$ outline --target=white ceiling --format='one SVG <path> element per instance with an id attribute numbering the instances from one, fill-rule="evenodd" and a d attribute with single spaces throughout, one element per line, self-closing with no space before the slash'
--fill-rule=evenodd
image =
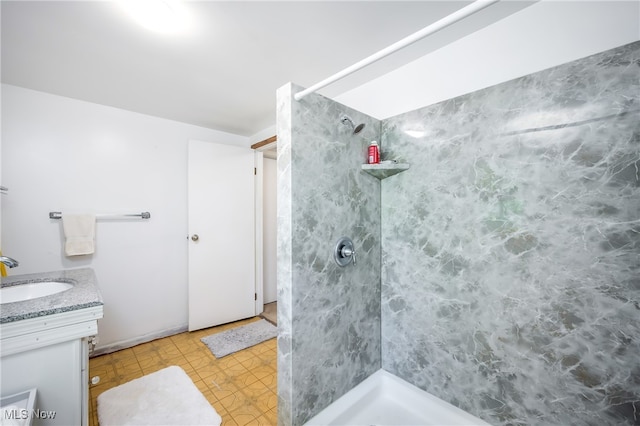
<path id="1" fill-rule="evenodd" d="M 149 32 L 130 19 L 114 1 L 1 1 L 2 82 L 23 87 L 242 135 L 251 136 L 275 123 L 275 91 L 289 81 L 307 87 L 341 70 L 466 5 L 471 1 L 320 1 L 253 1 L 207 1 L 185 2 L 193 18 L 193 26 L 189 33 L 170 36 Z M 320 92 L 328 96 L 335 96 L 528 6 L 531 2 L 503 1 L 382 61 Z"/>

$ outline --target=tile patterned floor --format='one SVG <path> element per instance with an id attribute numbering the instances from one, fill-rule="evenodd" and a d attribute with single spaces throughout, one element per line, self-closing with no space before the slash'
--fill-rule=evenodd
<path id="1" fill-rule="evenodd" d="M 90 386 L 90 403 L 89 426 L 98 426 L 97 403 L 97 396 L 106 390 L 134 379 L 172 365 L 180 366 L 190 376 L 194 383 L 220 415 L 224 426 L 263 425 L 277 425 L 277 392 L 276 339 L 272 339 L 247 349 L 216 359 L 206 346 L 201 342 L 199 338 L 258 320 L 259 318 L 250 319 L 194 332 L 186 332 L 90 359 L 90 377 L 100 376 L 100 383 Z"/>

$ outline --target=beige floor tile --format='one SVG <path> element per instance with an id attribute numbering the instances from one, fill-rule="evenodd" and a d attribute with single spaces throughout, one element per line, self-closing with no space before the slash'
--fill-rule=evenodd
<path id="1" fill-rule="evenodd" d="M 132 357 L 124 357 L 122 358 L 118 357 L 114 357 L 111 361 L 111 365 L 113 365 L 116 369 L 116 370 L 120 368 L 125 368 L 138 365 L 138 360 L 139 359 L 134 356 L 130 356 Z"/>
<path id="2" fill-rule="evenodd" d="M 154 352 L 148 352 L 140 355 L 137 358 L 140 368 L 145 369 L 157 365 L 161 364 L 166 361 L 161 358 Z"/>
<path id="3" fill-rule="evenodd" d="M 227 356 L 227 357 L 218 358 L 214 358 L 218 367 L 223 370 L 226 370 L 236 365 L 240 364 L 238 360 L 232 357 Z"/>
<path id="4" fill-rule="evenodd" d="M 240 410 L 235 411 L 237 412 L 232 413 L 233 418 L 239 426 L 258 425 L 260 421 L 257 419 L 263 416 L 258 412 L 255 413 L 251 412 L 247 412 Z"/>
<path id="5" fill-rule="evenodd" d="M 191 365 L 186 359 L 181 359 L 183 360 L 172 360 L 173 365 L 179 366 L 180 367 L 190 376 L 192 375 L 196 375 L 196 372 Z"/>
<path id="6" fill-rule="evenodd" d="M 274 426 L 278 423 L 272 423 L 270 419 L 263 415 L 258 418 L 250 422 L 243 426 Z"/>
<path id="7" fill-rule="evenodd" d="M 116 372 L 112 364 L 108 364 L 100 365 L 96 366 L 90 363 L 89 373 L 90 377 L 100 376 L 101 380 L 107 379 L 115 376 Z"/>
<path id="8" fill-rule="evenodd" d="M 263 352 L 270 350 L 270 347 L 265 343 L 267 342 L 262 342 L 252 347 L 247 349 L 247 350 L 251 352 L 255 355 L 257 355 Z"/>
<path id="9" fill-rule="evenodd" d="M 274 372 L 273 374 L 260 378 L 260 381 L 266 385 L 274 392 L 277 386 L 277 373 Z"/>
<path id="10" fill-rule="evenodd" d="M 249 385 L 242 388 L 241 387 L 241 391 L 246 395 L 250 397 L 255 401 L 257 401 L 259 397 L 268 392 L 273 393 L 266 385 L 259 380 Z M 267 410 L 269 409 L 271 408 L 267 408 Z"/>
<path id="11" fill-rule="evenodd" d="M 240 391 L 238 387 L 233 384 L 229 384 L 218 386 L 217 383 L 210 381 L 212 382 L 206 382 L 209 388 L 209 389 L 219 402 L 226 398 Z"/>
<path id="12" fill-rule="evenodd" d="M 158 343 L 154 341 L 153 342 L 149 342 L 140 344 L 131 348 L 135 355 L 138 356 L 142 354 L 155 351 L 158 347 Z"/>
<path id="13" fill-rule="evenodd" d="M 230 417 L 229 413 L 226 410 L 222 404 L 214 397 L 211 398 L 213 399 L 208 399 L 208 400 L 216 411 L 223 419 L 226 417 Z"/>
<path id="14" fill-rule="evenodd" d="M 223 371 L 229 376 L 233 377 L 242 375 L 248 372 L 249 370 L 241 364 L 239 363 L 235 363 L 237 364 L 230 365 L 224 368 L 219 368 Z"/>
<path id="15" fill-rule="evenodd" d="M 238 391 L 230 395 L 219 400 L 219 401 L 227 412 L 231 413 L 236 410 L 249 404 L 250 406 L 250 400 L 249 402 L 248 397 L 241 392 Z"/>
<path id="16" fill-rule="evenodd" d="M 247 349 L 240 351 L 230 355 L 231 357 L 236 359 L 238 362 L 243 363 L 255 357 L 255 354 L 250 351 Z"/>
<path id="17" fill-rule="evenodd" d="M 142 372 L 143 370 L 144 375 L 147 375 L 158 371 L 173 366 L 173 364 L 169 362 L 163 362 L 155 367 L 143 369 Z"/>
<path id="18" fill-rule="evenodd" d="M 112 359 L 112 354 L 107 354 L 99 356 L 91 358 L 90 359 L 90 365 L 93 367 L 99 367 L 110 363 Z"/>
<path id="19" fill-rule="evenodd" d="M 240 363 L 248 369 L 253 369 L 263 365 L 264 361 L 260 358 L 251 354 L 253 355 L 242 360 L 240 360 Z"/>
<path id="20" fill-rule="evenodd" d="M 137 360 L 135 360 L 135 363 L 125 364 L 116 364 L 113 366 L 114 368 L 115 375 L 120 375 L 141 371 L 141 367 Z"/>
<path id="21" fill-rule="evenodd" d="M 177 365 L 184 369 L 195 384 L 223 419 L 222 426 L 264 425 L 273 426 L 277 425 L 277 402 L 276 343 L 274 339 L 236 353 L 217 359 L 204 344 L 200 342 L 200 338 L 258 320 L 258 317 L 195 332 L 187 332 L 149 342 L 130 348 L 90 359 L 90 377 L 98 375 L 101 379 L 99 384 L 90 386 L 90 397 L 89 420 L 90 426 L 98 426 L 97 397 L 103 392 L 118 385 L 173 365 Z"/>
<path id="22" fill-rule="evenodd" d="M 202 342 L 196 341 L 186 340 L 176 345 L 179 351 L 184 355 L 188 355 L 194 352 L 198 352 L 203 350 Z"/>
<path id="23" fill-rule="evenodd" d="M 258 420 L 266 414 L 264 413 L 249 400 L 244 400 L 243 404 L 234 409 L 229 412 L 235 421 L 240 425 L 254 424 L 258 424 Z"/>
<path id="24" fill-rule="evenodd" d="M 119 363 L 128 364 L 136 361 L 136 357 L 135 353 L 131 347 L 127 349 L 121 350 L 108 355 L 113 363 Z"/>
<path id="25" fill-rule="evenodd" d="M 121 375 L 117 377 L 119 384 L 123 384 L 139 378 L 143 376 L 144 374 L 143 370 L 140 369 L 136 371 L 131 371 Z"/>
<path id="26" fill-rule="evenodd" d="M 267 413 L 270 411 L 277 409 L 277 404 L 278 400 L 277 398 L 277 394 L 269 390 L 259 395 L 255 404 L 263 413 Z"/>
<path id="27" fill-rule="evenodd" d="M 171 361 L 177 358 L 184 358 L 183 354 L 178 348 L 174 346 L 170 346 L 170 347 L 163 348 L 157 352 L 160 357 L 161 358 L 168 361 Z"/>
<path id="28" fill-rule="evenodd" d="M 234 384 L 235 380 L 233 376 L 228 375 L 226 371 L 222 369 L 221 369 L 217 372 L 216 372 L 207 378 L 208 381 L 214 382 L 219 386 L 223 386 L 229 384 Z"/>
<path id="29" fill-rule="evenodd" d="M 277 424 L 277 417 L 278 419 L 277 412 L 277 407 L 265 414 L 265 416 L 270 423 L 271 425 L 276 426 Z"/>
<path id="30" fill-rule="evenodd" d="M 226 414 L 228 415 L 222 417 L 222 421 L 221 425 L 224 426 L 238 426 L 238 423 L 234 421 L 233 417 L 229 414 Z"/>
<path id="31" fill-rule="evenodd" d="M 199 369 L 211 366 L 217 366 L 216 360 L 210 357 L 206 356 L 195 357 L 197 356 L 185 356 L 185 358 L 196 371 L 200 370 Z"/>
<path id="32" fill-rule="evenodd" d="M 264 363 L 273 365 L 275 368 L 277 361 L 277 354 L 275 350 L 269 350 L 265 351 L 255 356 L 258 358 Z"/>
<path id="33" fill-rule="evenodd" d="M 99 384 L 94 386 L 90 388 L 90 397 L 92 398 L 96 398 L 102 393 L 118 385 L 118 383 L 116 382 L 109 382 L 107 383 Z"/>
<path id="34" fill-rule="evenodd" d="M 241 389 L 242 389 L 255 383 L 255 382 L 259 382 L 259 379 L 249 371 L 247 371 L 244 373 L 233 377 L 234 383 Z"/>
<path id="35" fill-rule="evenodd" d="M 196 369 L 194 369 L 195 375 L 196 374 L 201 378 L 199 379 L 205 380 L 214 375 L 215 375 L 221 371 L 215 364 L 209 364 Z"/>
<path id="36" fill-rule="evenodd" d="M 271 375 L 272 375 L 276 374 L 276 370 L 272 367 L 268 365 L 267 366 L 263 365 L 261 365 L 254 368 L 249 369 L 257 378 L 261 380 Z"/>
<path id="37" fill-rule="evenodd" d="M 194 382 L 194 383 L 201 393 L 207 392 L 211 392 L 210 391 L 206 383 L 201 380 L 197 381 Z"/>

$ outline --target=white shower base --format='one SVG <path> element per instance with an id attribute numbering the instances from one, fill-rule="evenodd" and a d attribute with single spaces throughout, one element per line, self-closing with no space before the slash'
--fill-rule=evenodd
<path id="1" fill-rule="evenodd" d="M 397 377 L 381 369 L 373 374 L 322 411 L 305 424 L 309 426 L 342 425 L 359 426 L 387 425 L 391 426 L 410 425 L 485 425 L 489 424 L 474 416 L 436 397 Z"/>

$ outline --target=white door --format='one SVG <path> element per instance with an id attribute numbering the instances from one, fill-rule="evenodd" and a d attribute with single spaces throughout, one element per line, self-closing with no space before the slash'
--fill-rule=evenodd
<path id="1" fill-rule="evenodd" d="M 189 270 L 189 331 L 196 330 L 245 318 L 255 316 L 255 283 L 254 154 L 252 149 L 192 140 L 189 144 L 188 170 Z"/>

